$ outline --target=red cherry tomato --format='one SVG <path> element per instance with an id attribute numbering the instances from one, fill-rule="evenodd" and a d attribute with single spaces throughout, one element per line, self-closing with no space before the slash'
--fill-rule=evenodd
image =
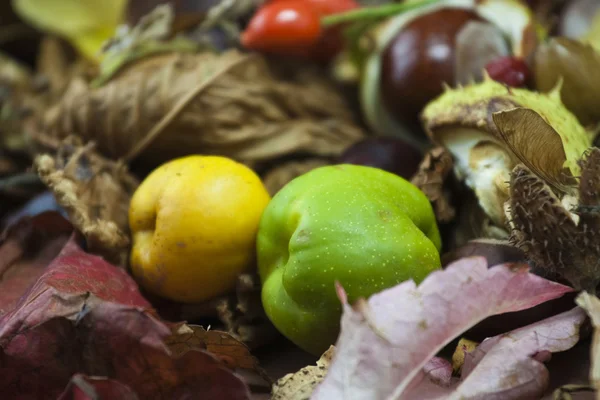
<path id="1" fill-rule="evenodd" d="M 322 32 L 319 13 L 307 2 L 299 0 L 281 0 L 268 3 L 261 7 L 252 18 L 241 37 L 241 43 L 245 48 L 266 52 L 275 52 L 281 54 L 297 54 L 311 48 L 320 39 Z"/>
<path id="2" fill-rule="evenodd" d="M 343 26 L 335 26 L 325 29 L 321 36 L 319 43 L 314 46 L 310 54 L 311 58 L 317 61 L 328 61 L 338 53 L 344 47 L 343 30 Z M 305 0 L 313 6 L 319 13 L 322 17 L 335 14 L 349 11 L 360 7 L 354 0 Z"/>

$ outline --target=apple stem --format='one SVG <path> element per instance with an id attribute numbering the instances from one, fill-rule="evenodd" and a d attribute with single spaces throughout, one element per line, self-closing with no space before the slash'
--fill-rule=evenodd
<path id="1" fill-rule="evenodd" d="M 327 27 L 347 22 L 354 22 L 369 19 L 376 19 L 389 17 L 398 14 L 435 3 L 441 0 L 417 0 L 408 2 L 387 4 L 375 7 L 364 7 L 328 16 L 321 19 L 322 26 Z"/>

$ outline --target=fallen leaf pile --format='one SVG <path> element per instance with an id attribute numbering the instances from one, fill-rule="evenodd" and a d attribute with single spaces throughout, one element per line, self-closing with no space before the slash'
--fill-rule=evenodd
<path id="1" fill-rule="evenodd" d="M 249 399 L 249 389 L 230 367 L 255 368 L 249 353 L 241 354 L 231 350 L 246 348 L 232 338 L 226 351 L 222 343 L 207 347 L 212 341 L 205 338 L 182 349 L 172 350 L 168 345 L 179 341 L 172 334 L 172 324 L 163 322 L 157 317 L 150 304 L 141 295 L 136 284 L 125 271 L 81 249 L 77 235 L 69 234 L 69 225 L 56 213 L 33 218 L 14 227 L 2 243 L 0 250 L 6 257 L 2 268 L 3 284 L 27 290 L 20 296 L 3 291 L 0 319 L 0 383 L 5 397 L 17 399 L 56 399 L 63 393 L 61 398 L 79 398 L 78 393 L 95 399 L 94 394 L 103 393 L 115 399 L 184 399 L 202 392 L 207 398 L 232 399 Z M 228 357 L 229 366 L 213 353 Z M 44 245 L 34 253 L 35 245 Z M 42 236 L 53 240 L 40 241 Z"/>
<path id="2" fill-rule="evenodd" d="M 128 271 L 131 248 L 129 217 L 131 198 L 142 180 L 160 164 L 191 154 L 224 156 L 245 164 L 259 176 L 272 197 L 295 178 L 317 168 L 342 162 L 346 150 L 370 137 L 377 124 L 390 125 L 383 98 L 370 99 L 362 83 L 374 77 L 378 88 L 396 71 L 385 55 L 376 65 L 364 62 L 377 54 L 383 57 L 381 31 L 424 28 L 410 22 L 414 15 L 443 6 L 426 0 L 408 5 L 416 14 L 394 14 L 406 4 L 389 0 L 357 0 L 361 5 L 384 4 L 381 9 L 344 15 L 323 17 L 323 35 L 344 30 L 345 49 L 328 65 L 271 52 L 251 51 L 241 35 L 263 0 L 158 1 L 114 0 L 100 7 L 95 2 L 14 0 L 11 5 L 28 28 L 35 60 L 24 60 L 3 46 L 20 28 L 0 22 L 0 400 L 267 400 L 531 400 L 600 400 L 600 147 L 589 147 L 600 142 L 600 6 L 589 33 L 580 37 L 554 36 L 564 28 L 564 4 L 593 4 L 594 0 L 530 0 L 527 12 L 521 1 L 451 0 L 448 4 L 468 9 L 479 5 L 500 15 L 497 22 L 469 21 L 452 45 L 452 81 L 420 111 L 420 126 L 393 126 L 396 134 L 415 130 L 401 140 L 424 146 L 411 152 L 361 149 L 370 167 L 387 158 L 416 167 L 402 176 L 423 192 L 431 204 L 442 240 L 441 266 L 418 284 L 410 280 L 350 304 L 341 283 L 335 284 L 342 311 L 338 340 L 319 359 L 293 346 L 278 332 L 264 311 L 260 276 L 256 270 L 244 270 L 226 293 L 199 304 L 186 304 L 156 297 L 140 288 Z M 518 86 L 490 72 L 489 65 L 508 66 L 501 74 L 524 74 Z M 413 107 L 413 94 L 400 90 L 391 97 Z M 510 4 L 520 11 L 504 16 L 504 5 Z"/>

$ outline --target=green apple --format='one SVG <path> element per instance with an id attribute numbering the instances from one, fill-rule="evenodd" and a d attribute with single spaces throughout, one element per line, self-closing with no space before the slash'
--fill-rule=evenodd
<path id="1" fill-rule="evenodd" d="M 274 196 L 262 215 L 257 238 L 258 267 L 262 283 L 262 300 L 267 316 L 281 333 L 304 350 L 319 355 L 335 342 L 339 331 L 341 304 L 336 295 L 335 281 L 339 281 L 347 293 L 350 303 L 410 279 L 419 282 L 433 270 L 440 268 L 441 239 L 431 205 L 425 195 L 416 187 L 399 176 L 371 167 L 342 164 L 317 168 L 291 181 Z"/>

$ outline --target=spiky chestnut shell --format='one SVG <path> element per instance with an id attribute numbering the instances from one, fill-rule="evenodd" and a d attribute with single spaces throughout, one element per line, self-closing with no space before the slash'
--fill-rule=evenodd
<path id="1" fill-rule="evenodd" d="M 591 144 L 591 137 L 572 113 L 565 108 L 560 99 L 558 88 L 546 95 L 523 89 L 509 88 L 486 77 L 483 82 L 454 89 L 447 88 L 444 94 L 428 104 L 423 111 L 422 120 L 426 131 L 431 139 L 449 149 L 455 159 L 455 172 L 475 193 L 483 209 L 498 226 L 506 226 L 504 204 L 509 198 L 508 184 L 511 170 L 519 163 L 525 164 L 538 176 L 559 193 L 565 193 L 571 190 L 572 177 L 580 175 L 578 161 Z"/>

